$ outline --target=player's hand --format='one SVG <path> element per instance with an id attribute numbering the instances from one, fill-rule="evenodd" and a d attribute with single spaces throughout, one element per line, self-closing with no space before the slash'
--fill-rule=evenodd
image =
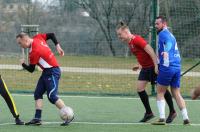
<path id="1" fill-rule="evenodd" d="M 163 58 L 167 59 L 168 57 L 168 53 L 167 52 L 163 52 L 160 54 L 164 57 Z"/>
<path id="2" fill-rule="evenodd" d="M 158 65 L 155 65 L 154 70 L 155 73 L 158 74 Z"/>
<path id="3" fill-rule="evenodd" d="M 22 64 L 25 63 L 25 59 L 23 58 L 21 59 L 20 60 L 21 65 Z"/>
<path id="4" fill-rule="evenodd" d="M 61 56 L 64 56 L 64 51 L 61 47 L 59 43 L 58 45 L 57 43 L 56 48 L 58 52 Z"/>
<path id="5" fill-rule="evenodd" d="M 142 68 L 141 65 L 137 64 L 139 65 L 134 65 L 132 69 L 133 71 L 137 71 L 137 70 Z"/>

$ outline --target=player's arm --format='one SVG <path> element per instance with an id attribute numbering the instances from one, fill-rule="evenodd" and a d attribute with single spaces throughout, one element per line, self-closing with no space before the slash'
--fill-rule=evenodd
<path id="1" fill-rule="evenodd" d="M 22 67 L 28 71 L 32 73 L 35 69 L 35 65 L 31 64 L 28 65 L 24 63 L 22 63 Z"/>
<path id="2" fill-rule="evenodd" d="M 158 68 L 157 57 L 152 47 L 148 44 L 144 47 L 144 49 L 150 56 L 153 61 L 155 69 L 155 73 L 157 74 L 158 72 Z"/>
<path id="3" fill-rule="evenodd" d="M 54 33 L 46 33 L 46 40 L 47 40 L 51 39 L 55 45 L 55 46 L 59 44 L 56 37 Z"/>
<path id="4" fill-rule="evenodd" d="M 164 44 L 164 50 L 161 54 L 163 57 L 164 62 L 163 65 L 168 67 L 169 65 L 169 52 L 172 46 L 172 43 L 169 41 L 165 41 Z"/>
<path id="5" fill-rule="evenodd" d="M 168 41 L 169 42 L 164 42 L 164 52 L 162 53 L 167 54 L 168 54 L 170 49 L 171 49 L 172 45 L 172 43 Z M 163 56 L 164 58 L 169 56 Z"/>
<path id="6" fill-rule="evenodd" d="M 61 56 L 64 56 L 64 50 L 63 50 L 58 42 L 56 37 L 54 33 L 46 33 L 46 40 L 47 40 L 51 39 L 55 45 L 57 50 Z"/>
<path id="7" fill-rule="evenodd" d="M 25 64 L 24 59 L 19 60 L 21 61 L 21 64 L 23 68 L 32 73 L 35 69 L 35 64 L 28 64 L 30 65 Z"/>

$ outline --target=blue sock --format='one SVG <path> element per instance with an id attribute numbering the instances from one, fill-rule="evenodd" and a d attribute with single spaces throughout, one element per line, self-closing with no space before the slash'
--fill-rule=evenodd
<path id="1" fill-rule="evenodd" d="M 36 109 L 35 114 L 35 118 L 40 119 L 41 119 L 41 116 L 42 110 L 38 109 Z"/>

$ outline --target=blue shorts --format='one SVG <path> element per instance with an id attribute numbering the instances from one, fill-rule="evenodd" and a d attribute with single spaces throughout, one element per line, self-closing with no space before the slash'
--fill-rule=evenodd
<path id="1" fill-rule="evenodd" d="M 159 68 L 159 73 L 157 77 L 157 83 L 164 86 L 171 86 L 173 88 L 180 88 L 180 81 L 181 75 L 180 77 L 181 73 L 181 70 L 178 68 Z"/>
<path id="2" fill-rule="evenodd" d="M 34 95 L 35 100 L 39 99 L 43 99 L 43 95 L 46 91 L 47 92 L 47 96 L 50 102 L 54 104 L 58 99 L 57 95 L 58 89 L 58 85 L 61 74 L 60 68 L 58 67 L 54 67 L 56 68 L 48 68 L 43 70 L 42 74 L 39 79 L 35 90 Z"/>

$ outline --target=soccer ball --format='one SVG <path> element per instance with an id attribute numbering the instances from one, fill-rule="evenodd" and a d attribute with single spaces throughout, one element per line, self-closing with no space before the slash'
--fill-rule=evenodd
<path id="1" fill-rule="evenodd" d="M 60 118 L 65 121 L 71 121 L 74 117 L 74 113 L 72 108 L 68 106 L 65 107 L 61 109 L 60 110 Z"/>

